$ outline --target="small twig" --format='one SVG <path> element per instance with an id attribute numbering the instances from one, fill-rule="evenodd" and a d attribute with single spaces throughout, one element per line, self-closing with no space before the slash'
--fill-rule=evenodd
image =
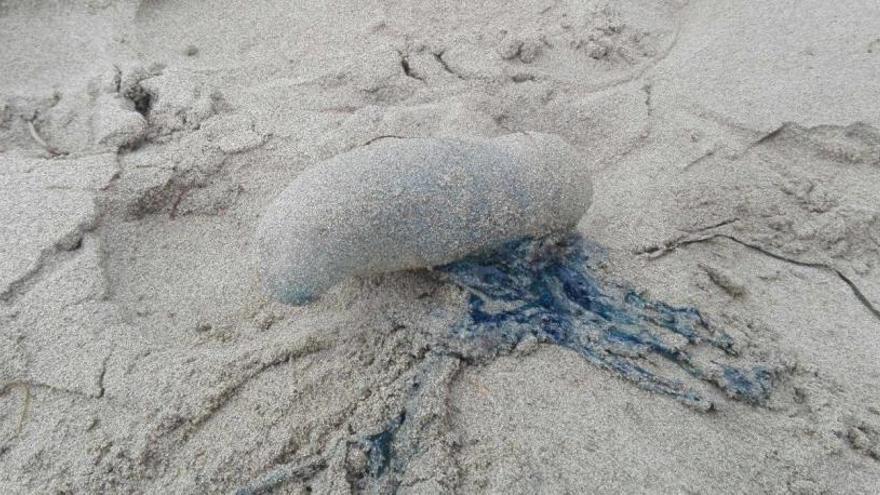
<path id="1" fill-rule="evenodd" d="M 704 153 L 700 156 L 686 164 L 681 170 L 687 170 L 693 167 L 714 156 L 720 149 L 720 145 L 716 145 Z"/>
<path id="2" fill-rule="evenodd" d="M 55 156 L 66 155 L 67 153 L 61 151 L 47 143 L 39 134 L 34 124 L 34 120 L 27 120 L 29 132 L 32 138 L 42 147 L 52 155 Z"/>
<path id="3" fill-rule="evenodd" d="M 178 208 L 190 188 L 186 187 L 180 190 L 180 192 L 174 201 L 172 205 L 171 210 L 169 214 L 169 219 L 174 220 L 177 215 Z"/>
<path id="4" fill-rule="evenodd" d="M 22 433 L 27 417 L 31 401 L 31 391 L 28 383 L 16 381 L 17 382 L 10 382 L 0 385 L 0 395 L 6 394 L 10 389 L 19 388 L 23 389 L 24 393 L 24 398 L 21 411 L 16 428 L 16 436 L 18 436 Z"/>
<path id="5" fill-rule="evenodd" d="M 369 145 L 379 140 L 388 138 L 403 139 L 409 138 L 407 136 L 389 135 L 381 135 L 372 138 L 365 142 L 355 147 L 361 147 Z"/>
<path id="6" fill-rule="evenodd" d="M 20 435 L 24 428 L 30 406 L 31 400 L 31 391 L 29 386 L 24 385 L 25 396 L 21 414 L 17 425 L 16 432 L 16 436 Z"/>

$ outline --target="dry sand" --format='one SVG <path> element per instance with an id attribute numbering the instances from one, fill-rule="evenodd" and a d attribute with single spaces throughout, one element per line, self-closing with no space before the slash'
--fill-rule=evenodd
<path id="1" fill-rule="evenodd" d="M 876 0 L 735 0 L 647 0 L 483 2 L 257 1 L 0 1 L 0 493 L 621 493 L 879 493 L 880 483 L 880 5 Z M 775 376 L 768 400 L 754 405 L 704 386 L 715 408 L 708 413 L 644 389 L 562 347 L 532 341 L 477 359 L 442 349 L 450 328 L 467 316 L 465 290 L 433 272 L 418 271 L 349 280 L 310 306 L 291 309 L 261 294 L 252 239 L 260 214 L 294 177 L 314 164 L 383 136 L 492 137 L 522 130 L 559 134 L 581 154 L 593 173 L 594 203 L 577 229 L 608 252 L 600 277 L 628 284 L 645 297 L 697 309 L 735 339 L 739 359 L 771 365 Z"/>

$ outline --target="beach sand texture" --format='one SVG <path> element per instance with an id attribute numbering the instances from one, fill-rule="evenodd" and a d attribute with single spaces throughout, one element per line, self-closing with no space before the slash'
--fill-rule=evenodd
<path id="1" fill-rule="evenodd" d="M 0 493 L 688 493 L 871 494 L 880 492 L 880 6 L 876 0 L 640 0 L 429 2 L 362 1 L 0 0 Z M 572 235 L 514 243 L 441 267 L 344 278 L 309 305 L 289 307 L 262 291 L 256 235 L 261 217 L 291 182 L 322 162 L 399 138 L 483 140 L 528 132 L 558 135 L 581 161 L 592 185 L 592 204 Z"/>

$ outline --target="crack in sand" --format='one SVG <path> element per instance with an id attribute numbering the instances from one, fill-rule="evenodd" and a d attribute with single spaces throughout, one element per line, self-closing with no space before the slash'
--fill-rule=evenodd
<path id="1" fill-rule="evenodd" d="M 57 238 L 51 246 L 43 249 L 32 267 L 19 278 L 10 282 L 0 294 L 0 303 L 11 304 L 26 294 L 42 280 L 67 261 L 73 258 L 87 236 L 98 229 L 105 219 L 107 210 L 99 199 L 102 192 L 108 191 L 119 178 L 121 169 L 118 151 L 114 156 L 115 171 L 106 183 L 95 191 L 90 200 L 94 209 L 93 216 Z M 83 157 L 103 155 L 104 153 L 82 155 Z M 100 252 L 100 239 L 98 242 Z"/>
<path id="2" fill-rule="evenodd" d="M 406 76 L 410 78 L 414 79 L 426 84 L 426 80 L 424 76 L 419 75 L 413 71 L 409 63 L 408 57 L 401 51 L 396 51 L 400 59 L 400 64 L 403 71 Z"/>
<path id="3" fill-rule="evenodd" d="M 79 226 L 69 233 L 62 236 L 59 241 L 49 248 L 44 249 L 40 254 L 32 267 L 19 278 L 9 283 L 4 291 L 0 295 L 0 302 L 10 305 L 25 295 L 35 286 L 67 261 L 74 257 L 81 242 L 77 242 L 69 251 L 58 246 L 65 239 L 78 237 L 82 238 L 88 233 L 94 230 L 94 226 L 83 227 Z"/>
<path id="4" fill-rule="evenodd" d="M 98 378 L 98 384 L 99 392 L 96 398 L 103 398 L 106 390 L 105 387 L 104 382 L 107 370 L 107 366 L 108 362 L 112 355 L 112 350 L 110 351 L 102 362 L 101 369 Z"/>
<path id="5" fill-rule="evenodd" d="M 312 478 L 320 472 L 327 468 L 327 460 L 323 458 L 311 459 L 297 463 L 292 463 L 278 467 L 271 472 L 235 491 L 235 495 L 261 495 L 271 493 L 282 486 L 288 483 L 297 481 L 304 482 Z"/>
<path id="6" fill-rule="evenodd" d="M 37 388 L 64 395 L 69 395 L 92 400 L 101 398 L 101 396 L 97 394 L 90 394 L 75 390 L 56 386 L 45 383 L 38 382 L 27 380 L 14 380 L 0 385 L 0 394 L 10 388 L 16 387 Z"/>
<path id="7" fill-rule="evenodd" d="M 455 76 L 461 80 L 466 80 L 468 79 L 456 71 L 451 68 L 448 63 L 443 57 L 446 51 L 439 51 L 433 53 L 434 59 L 440 64 L 444 71 Z"/>
<path id="8" fill-rule="evenodd" d="M 717 233 L 708 236 L 689 239 L 682 239 L 670 242 L 663 247 L 653 246 L 633 253 L 637 255 L 648 255 L 651 260 L 660 258 L 674 251 L 680 247 L 699 243 L 710 242 L 716 239 L 726 239 L 764 255 L 780 261 L 787 262 L 799 266 L 817 269 L 835 274 L 845 283 L 862 306 L 875 318 L 880 320 L 880 311 L 867 297 L 857 284 L 839 270 L 828 264 L 802 261 L 773 252 L 758 245 L 747 242 L 730 235 Z M 731 223 L 730 220 L 701 230 L 707 230 Z"/>

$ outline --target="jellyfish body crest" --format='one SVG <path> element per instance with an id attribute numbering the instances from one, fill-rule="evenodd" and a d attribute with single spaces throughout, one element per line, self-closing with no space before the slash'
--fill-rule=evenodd
<path id="1" fill-rule="evenodd" d="M 514 239 L 539 236 L 574 228 L 591 203 L 592 189 L 586 166 L 559 136 L 537 133 L 517 133 L 490 139 L 452 139 L 418 138 L 384 139 L 317 164 L 299 175 L 274 201 L 261 218 L 257 233 L 260 276 L 266 293 L 285 303 L 299 305 L 309 302 L 339 282 L 353 276 L 442 265 Z"/>

